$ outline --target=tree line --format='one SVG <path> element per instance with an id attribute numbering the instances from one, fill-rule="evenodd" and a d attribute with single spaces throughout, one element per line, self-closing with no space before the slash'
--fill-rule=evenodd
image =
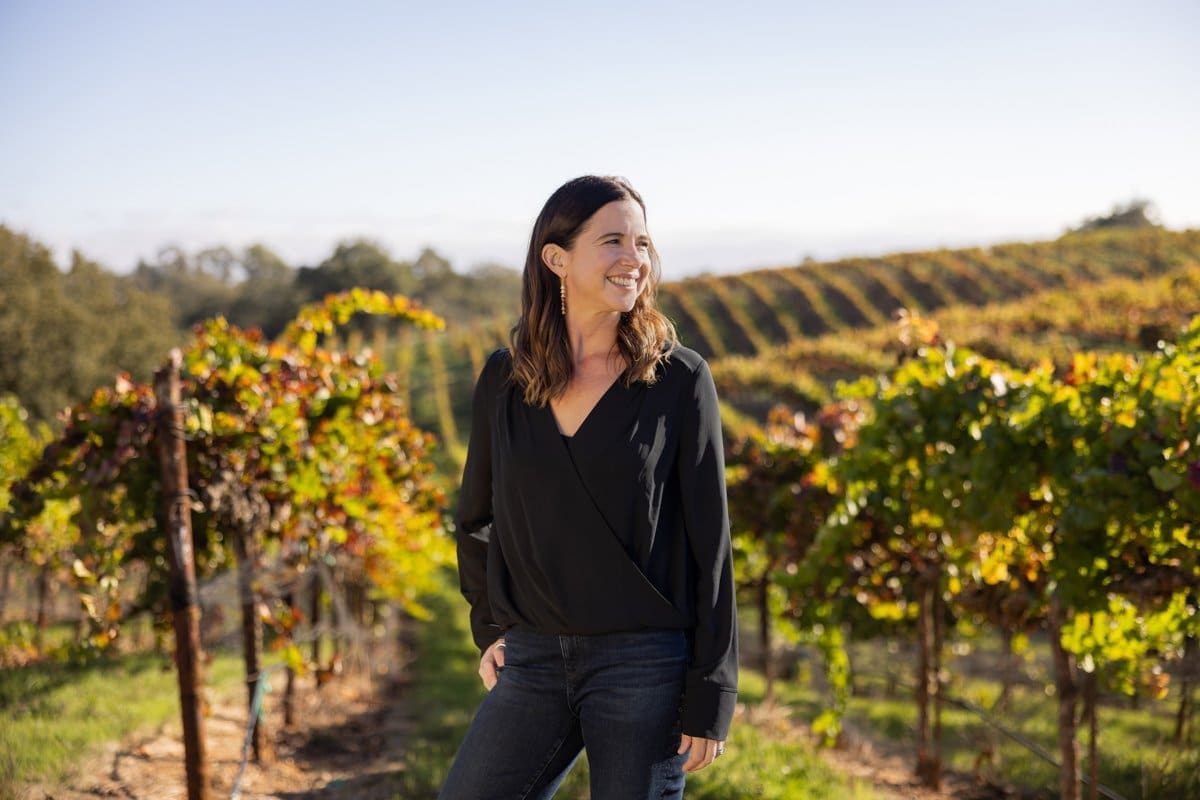
<path id="1" fill-rule="evenodd" d="M 433 249 L 426 248 L 413 260 L 396 259 L 379 243 L 363 239 L 340 242 L 329 256 L 314 266 L 292 267 L 270 248 L 258 243 L 238 251 L 221 245 L 190 253 L 178 247 L 164 247 L 152 261 L 141 260 L 130 274 L 117 274 L 75 251 L 66 270 L 60 270 L 47 246 L 16 230 L 0 225 L 0 395 L 12 394 L 37 420 L 51 422 L 64 407 L 85 400 L 97 387 L 111 384 L 114 374 L 124 371 L 145 382 L 171 346 L 185 342 L 195 326 L 220 315 L 242 329 L 259 328 L 268 339 L 279 335 L 304 306 L 356 287 L 405 296 L 441 314 L 449 323 L 512 314 L 518 303 L 520 273 L 495 263 L 485 263 L 461 273 Z M 367 317 L 352 322 L 351 329 L 395 324 L 390 321 Z"/>

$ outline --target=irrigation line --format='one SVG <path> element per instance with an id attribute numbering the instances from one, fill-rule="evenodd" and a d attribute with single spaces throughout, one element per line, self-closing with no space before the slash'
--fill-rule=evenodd
<path id="1" fill-rule="evenodd" d="M 369 674 L 373 674 L 373 663 L 369 648 L 364 645 L 369 637 L 365 629 L 353 622 L 345 598 L 337 586 L 331 571 L 323 561 L 318 561 L 309 577 L 294 576 L 281 587 L 280 596 L 285 588 L 288 592 L 303 581 L 311 582 L 315 591 L 327 591 L 341 621 L 338 625 L 325 623 L 303 636 L 290 638 L 290 644 L 298 647 L 308 644 L 323 635 L 335 635 L 349 630 L 352 646 L 357 653 L 365 653 L 366 665 Z M 245 732 L 239 767 L 232 788 L 230 800 L 240 800 L 242 783 L 252 747 L 254 730 L 263 712 L 263 694 L 271 690 L 267 676 L 271 672 L 284 669 L 288 666 L 283 664 L 264 668 L 249 679 L 255 681 L 255 688 L 251 703 L 251 709 Z M 209 581 L 207 586 L 211 586 L 216 581 Z M 259 592 L 266 596 L 272 596 L 266 592 Z"/>
<path id="2" fill-rule="evenodd" d="M 287 668 L 286 664 L 263 668 L 252 678 L 255 682 L 255 689 L 251 704 L 251 710 L 245 732 L 239 767 L 229 800 L 241 800 L 241 786 L 251 750 L 254 729 L 262 714 L 263 694 L 271 689 L 267 677 L 268 673 Z M 337 590 L 332 574 L 323 562 L 319 562 L 311 580 L 323 584 L 322 588 L 329 592 L 331 600 L 338 609 L 339 617 L 344 621 L 350 619 L 349 611 L 341 592 Z M 323 634 L 329 635 L 338 631 L 340 626 L 322 625 L 320 629 L 311 632 L 305 636 L 292 638 L 290 643 L 297 647 L 307 644 Z M 370 650 L 363 646 L 365 635 L 360 626 L 352 623 L 344 627 L 353 633 L 353 644 L 358 651 Z M 368 674 L 374 674 L 371 670 L 372 662 L 368 651 L 367 657 Z"/>
<path id="3" fill-rule="evenodd" d="M 262 670 L 255 677 L 255 690 L 245 734 L 239 768 L 233 786 L 230 800 L 240 800 L 241 794 L 241 785 L 248 760 L 253 737 L 253 733 L 262 712 L 262 700 L 265 689 L 269 684 L 265 672 L 268 670 Z"/>
<path id="4" fill-rule="evenodd" d="M 265 692 L 271 691 L 267 674 L 272 672 L 286 668 L 286 665 L 276 665 L 261 670 L 253 679 L 255 683 L 255 690 L 251 705 L 251 711 L 246 728 L 238 771 L 233 784 L 230 800 L 241 800 L 241 785 L 251 749 L 254 729 L 263 712 L 263 697 Z M 312 638 L 301 638 L 293 642 L 298 645 L 310 642 Z"/>

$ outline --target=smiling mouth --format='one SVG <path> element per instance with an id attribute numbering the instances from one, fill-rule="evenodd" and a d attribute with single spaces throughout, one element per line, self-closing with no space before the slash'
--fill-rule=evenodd
<path id="1" fill-rule="evenodd" d="M 637 279 L 635 278 L 622 276 L 611 276 L 607 280 L 623 288 L 629 289 L 637 287 Z"/>

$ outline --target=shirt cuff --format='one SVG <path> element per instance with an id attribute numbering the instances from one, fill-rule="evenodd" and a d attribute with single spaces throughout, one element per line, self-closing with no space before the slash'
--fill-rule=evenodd
<path id="1" fill-rule="evenodd" d="M 481 655 L 486 651 L 488 647 L 503 636 L 503 632 L 499 626 L 493 623 L 478 623 L 472 625 L 472 637 Z"/>
<path id="2" fill-rule="evenodd" d="M 681 730 L 684 735 L 720 741 L 727 737 L 731 724 L 736 704 L 737 694 L 736 690 L 728 690 L 704 681 L 689 681 L 684 694 L 681 716 Z"/>

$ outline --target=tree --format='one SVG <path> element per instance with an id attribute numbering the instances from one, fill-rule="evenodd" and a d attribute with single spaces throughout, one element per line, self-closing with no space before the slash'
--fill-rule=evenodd
<path id="1" fill-rule="evenodd" d="M 382 245 L 365 239 L 340 242 L 333 253 L 316 267 L 301 267 L 297 275 L 296 282 L 306 301 L 317 301 L 330 294 L 346 291 L 355 287 L 411 296 L 417 287 L 411 264 L 394 261 Z"/>
<path id="2" fill-rule="evenodd" d="M 138 288 L 166 296 L 174 310 L 176 326 L 185 332 L 199 322 L 227 312 L 236 295 L 228 252 L 226 248 L 211 248 L 192 257 L 180 247 L 172 245 L 160 249 L 154 262 L 140 261 L 130 278 Z"/>
<path id="3" fill-rule="evenodd" d="M 220 318 L 204 324 L 183 357 L 191 490 L 203 505 L 195 523 L 197 571 L 210 573 L 235 562 L 242 575 L 244 650 L 250 703 L 259 679 L 264 603 L 255 588 L 255 563 L 268 552 L 299 567 L 319 559 L 352 561 L 380 588 L 415 613 L 423 613 L 418 598 L 432 586 L 434 572 L 451 560 L 452 547 L 440 526 L 441 493 L 430 482 L 429 437 L 411 426 L 396 388 L 377 361 L 323 347 L 337 328 L 361 313 L 391 316 L 425 328 L 440 326 L 440 319 L 399 297 L 356 290 L 304 309 L 281 336 L 269 342 L 257 331 L 239 331 Z M 64 432 L 46 450 L 14 492 L 14 512 L 6 518 L 0 543 L 28 541 L 31 521 L 55 498 L 80 497 L 77 517 L 83 534 L 72 547 L 76 576 L 111 591 L 105 627 L 93 639 L 101 647 L 118 634 L 119 611 L 112 613 L 115 592 L 132 560 L 146 564 L 152 579 L 146 592 L 162 594 L 165 574 L 159 515 L 159 471 L 153 446 L 154 397 L 149 387 L 121 377 L 112 389 L 98 391 L 89 402 L 73 409 Z M 265 754 L 261 734 L 256 735 L 256 752 Z"/>
<path id="4" fill-rule="evenodd" d="M 71 270 L 64 275 L 55 264 L 48 249 L 25 236 L 0 225 L 0 393 L 13 393 L 36 420 L 51 422 L 62 409 L 86 397 L 97 386 L 108 382 L 117 371 L 126 371 L 148 380 L 156 358 L 176 341 L 176 334 L 168 306 L 161 298 L 137 289 L 131 281 L 114 276 L 76 252 L 72 256 Z"/>
<path id="5" fill-rule="evenodd" d="M 276 254 L 260 243 L 247 248 L 243 253 L 240 264 L 246 279 L 237 286 L 236 297 L 228 311 L 230 321 L 244 329 L 255 327 L 260 328 L 266 336 L 272 338 L 278 336 L 296 315 L 304 300 L 303 293 L 296 283 L 296 273 Z"/>
<path id="6" fill-rule="evenodd" d="M 856 442 L 830 467 L 830 480 L 843 488 L 837 505 L 809 554 L 804 576 L 821 585 L 818 594 L 835 593 L 858 600 L 874 618 L 916 625 L 917 659 L 918 747 L 916 773 L 931 787 L 940 784 L 941 657 L 949 589 L 965 567 L 978 527 L 961 512 L 972 496 L 988 489 L 968 480 L 969 462 L 980 446 L 975 436 L 979 422 L 1002 405 L 1008 381 L 995 363 L 950 346 L 919 348 L 920 357 L 909 361 L 888 376 L 863 380 L 846 390 L 845 397 L 865 403 L 871 410 L 858 430 Z M 826 565 L 833 563 L 850 566 L 848 577 L 830 575 Z"/>
<path id="7" fill-rule="evenodd" d="M 937 686 L 939 601 L 1018 630 L 1040 623 L 1047 629 L 1054 658 L 1061 768 L 1060 797 L 1078 798 L 1081 772 L 1076 743 L 1076 720 L 1081 693 L 1091 733 L 1092 784 L 1094 788 L 1097 691 L 1100 682 L 1126 693 L 1166 690 L 1162 658 L 1181 658 L 1197 624 L 1190 594 L 1200 581 L 1200 555 L 1194 524 L 1200 516 L 1200 461 L 1191 450 L 1200 437 L 1200 322 L 1197 318 L 1175 345 L 1148 356 L 1077 354 L 1069 372 L 1060 380 L 1047 362 L 1026 373 L 950 346 L 917 348 L 917 357 L 889 375 L 858 383 L 849 394 L 869 401 L 871 410 L 854 446 L 830 467 L 831 478 L 845 487 L 799 574 L 813 595 L 851 594 L 878 616 L 908 617 L 914 603 L 919 613 L 923 681 L 932 690 Z M 936 757 L 926 756 L 938 735 L 924 731 L 927 715 L 922 710 L 918 772 L 936 769 Z M 929 693 L 918 693 L 923 708 Z"/>
<path id="8" fill-rule="evenodd" d="M 793 572 L 811 547 L 820 524 L 832 509 L 834 497 L 817 477 L 817 464 L 840 451 L 850 417 L 844 408 L 828 408 L 812 423 L 802 414 L 794 414 L 779 406 L 771 412 L 766 429 L 734 443 L 728 460 L 730 517 L 734 524 L 733 541 L 738 586 L 753 593 L 759 617 L 763 672 L 767 682 L 766 697 L 773 697 L 776 671 L 772 655 L 772 621 L 784 614 L 787 601 L 783 591 L 786 573 Z"/>
<path id="9" fill-rule="evenodd" d="M 1149 200 L 1141 199 L 1134 199 L 1125 204 L 1115 204 L 1110 212 L 1106 215 L 1089 217 L 1077 227 L 1072 229 L 1067 233 L 1078 233 L 1110 228 L 1142 228 L 1161 227 L 1161 223 L 1157 222 L 1157 213 L 1153 205 Z"/>

